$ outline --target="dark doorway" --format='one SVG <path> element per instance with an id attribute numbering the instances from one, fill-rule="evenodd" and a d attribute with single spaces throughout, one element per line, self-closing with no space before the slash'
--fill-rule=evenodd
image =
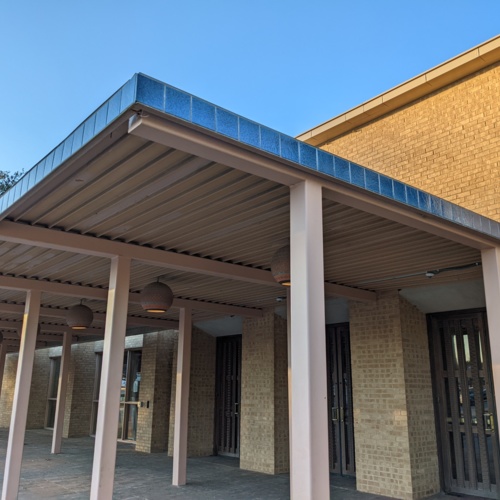
<path id="1" fill-rule="evenodd" d="M 330 466 L 331 472 L 350 476 L 355 476 L 354 437 L 353 424 L 351 366 L 349 336 L 349 323 L 328 325 L 326 326 L 327 344 L 328 392 L 329 400 L 329 444 Z"/>
<path id="2" fill-rule="evenodd" d="M 241 336 L 231 336 L 227 337 L 218 337 L 217 342 L 216 375 L 215 433 L 214 448 L 215 454 L 239 457 L 240 433 L 240 417 L 239 412 L 240 408 L 241 388 Z"/>
<path id="3" fill-rule="evenodd" d="M 498 491 L 498 481 L 500 477 L 498 435 L 497 437 L 494 397 L 491 374 L 491 362 L 488 338 L 486 315 L 485 311 L 473 311 L 430 315 L 430 342 L 433 364 L 433 378 L 443 485 L 446 492 L 460 493 L 497 499 Z"/>

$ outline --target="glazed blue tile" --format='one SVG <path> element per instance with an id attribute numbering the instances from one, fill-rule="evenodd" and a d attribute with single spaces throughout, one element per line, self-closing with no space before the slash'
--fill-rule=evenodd
<path id="1" fill-rule="evenodd" d="M 27 177 L 27 190 L 30 190 L 35 184 L 36 171 L 36 167 L 34 167 L 28 172 Z"/>
<path id="2" fill-rule="evenodd" d="M 452 204 L 449 202 L 445 200 L 441 200 L 442 212 L 442 216 L 445 218 L 449 220 L 453 220 L 453 215 Z"/>
<path id="3" fill-rule="evenodd" d="M 259 125 L 241 117 L 239 119 L 239 135 L 240 141 L 258 148 L 260 147 L 260 136 Z"/>
<path id="4" fill-rule="evenodd" d="M 6 203 L 8 207 L 9 206 L 13 203 L 14 189 L 12 188 L 8 190 L 6 194 L 7 199 Z"/>
<path id="5" fill-rule="evenodd" d="M 106 124 L 107 116 L 107 104 L 104 104 L 98 109 L 96 113 L 94 131 L 94 135 L 96 135 L 104 129 L 107 123 Z"/>
<path id="6" fill-rule="evenodd" d="M 393 185 L 394 199 L 401 202 L 406 203 L 406 192 L 405 185 L 402 183 L 398 181 L 393 179 Z"/>
<path id="7" fill-rule="evenodd" d="M 430 212 L 430 195 L 424 191 L 418 190 L 418 205 L 420 209 L 426 211 Z"/>
<path id="8" fill-rule="evenodd" d="M 13 186 L 12 201 L 13 202 L 14 202 L 19 198 L 21 191 L 21 181 L 19 181 Z"/>
<path id="9" fill-rule="evenodd" d="M 165 110 L 165 85 L 159 81 L 151 79 L 139 73 L 137 76 L 136 100 L 141 103 L 161 111 Z"/>
<path id="10" fill-rule="evenodd" d="M 279 134 L 275 131 L 266 127 L 260 126 L 261 140 L 261 148 L 269 152 L 279 156 L 280 151 L 279 149 L 280 145 L 279 138 Z"/>
<path id="11" fill-rule="evenodd" d="M 378 193 L 380 193 L 380 189 L 379 174 L 371 170 L 367 169 L 365 169 L 365 177 L 366 189 Z"/>
<path id="12" fill-rule="evenodd" d="M 345 181 L 350 182 L 350 173 L 349 162 L 342 158 L 334 157 L 335 176 L 340 179 Z"/>
<path id="13" fill-rule="evenodd" d="M 165 101 L 165 108 L 166 112 L 185 120 L 191 120 L 191 96 L 183 91 L 180 91 L 171 87 L 167 86 L 166 88 Z"/>
<path id="14" fill-rule="evenodd" d="M 119 115 L 121 111 L 120 107 L 121 99 L 121 89 L 109 99 L 108 104 L 108 111 L 107 122 L 108 124 L 112 122 Z"/>
<path id="15" fill-rule="evenodd" d="M 36 176 L 35 181 L 36 183 L 40 182 L 43 178 L 44 176 L 45 164 L 46 158 L 45 158 L 37 165 L 36 170 Z"/>
<path id="16" fill-rule="evenodd" d="M 453 221 L 457 223 L 462 224 L 463 222 L 462 211 L 461 207 L 460 207 L 456 205 L 452 205 L 452 213 Z"/>
<path id="17" fill-rule="evenodd" d="M 317 162 L 316 153 L 317 149 L 303 142 L 299 142 L 299 159 L 301 164 L 314 169 L 317 170 Z"/>
<path id="18" fill-rule="evenodd" d="M 487 217 L 480 216 L 480 229 L 483 233 L 490 234 L 491 234 L 491 223 L 490 219 L 486 218 Z"/>
<path id="19" fill-rule="evenodd" d="M 54 151 L 54 161 L 53 163 L 52 170 L 59 166 L 62 160 L 62 154 L 64 145 L 62 144 L 60 144 Z"/>
<path id="20" fill-rule="evenodd" d="M 356 164 L 351 162 L 350 164 L 350 168 L 351 180 L 352 184 L 356 185 L 363 188 L 365 187 L 365 169 L 362 167 Z"/>
<path id="21" fill-rule="evenodd" d="M 479 231 L 481 231 L 482 227 L 481 222 L 481 217 L 479 214 L 473 213 L 471 211 L 470 215 L 472 216 L 472 220 L 473 228 Z"/>
<path id="22" fill-rule="evenodd" d="M 319 171 L 329 175 L 334 176 L 334 156 L 319 149 L 317 150 L 318 166 Z"/>
<path id="23" fill-rule="evenodd" d="M 72 152 L 73 137 L 71 134 L 63 143 L 62 161 L 66 160 L 71 154 Z"/>
<path id="24" fill-rule="evenodd" d="M 299 159 L 299 145 L 298 141 L 290 137 L 280 133 L 281 153 L 281 157 L 298 163 Z"/>
<path id="25" fill-rule="evenodd" d="M 216 130 L 220 133 L 235 139 L 238 139 L 238 117 L 234 114 L 220 108 L 216 108 Z"/>
<path id="26" fill-rule="evenodd" d="M 211 130 L 215 130 L 215 106 L 207 102 L 192 96 L 192 122 L 201 126 L 207 128 Z"/>
<path id="27" fill-rule="evenodd" d="M 94 113 L 84 122 L 83 143 L 84 144 L 88 143 L 94 136 L 95 116 L 95 113 Z"/>
<path id="28" fill-rule="evenodd" d="M 442 204 L 440 199 L 434 196 L 430 196 L 430 209 L 431 213 L 437 216 L 442 217 L 443 215 L 443 209 Z"/>
<path id="29" fill-rule="evenodd" d="M 83 134 L 84 128 L 83 124 L 77 128 L 73 134 L 72 153 L 74 153 L 83 146 Z"/>
<path id="30" fill-rule="evenodd" d="M 418 208 L 418 199 L 417 190 L 414 188 L 410 186 L 406 185 L 406 195 L 407 203 L 412 206 Z"/>
<path id="31" fill-rule="evenodd" d="M 122 112 L 129 107 L 135 102 L 136 98 L 136 89 L 137 75 L 136 75 L 126 83 L 121 89 L 120 112 Z"/>
<path id="32" fill-rule="evenodd" d="M 383 175 L 379 175 L 380 185 L 380 194 L 381 194 L 390 198 L 394 198 L 393 192 L 392 179 L 389 178 Z M 351 170 L 351 174 L 352 176 L 352 172 Z"/>

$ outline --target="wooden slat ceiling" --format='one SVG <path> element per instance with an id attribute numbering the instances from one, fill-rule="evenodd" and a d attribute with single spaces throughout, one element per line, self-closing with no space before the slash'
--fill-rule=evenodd
<path id="1" fill-rule="evenodd" d="M 267 269 L 275 251 L 289 241 L 289 192 L 287 187 L 261 178 L 132 136 L 125 136 L 52 190 L 51 195 L 30 206 L 15 210 L 8 216 L 11 220 L 125 242 L 130 242 L 258 268 Z M 424 271 L 468 265 L 480 260 L 479 251 L 347 206 L 324 200 L 325 272 L 326 281 L 377 291 L 428 284 Z M 110 261 L 106 259 L 3 242 L 0 246 L 0 271 L 5 274 L 107 288 Z M 176 297 L 253 307 L 268 307 L 274 305 L 277 297 L 283 294 L 283 289 L 163 269 L 135 262 L 132 268 L 131 291 L 138 291 L 159 276 L 170 285 Z M 481 276 L 480 268 L 442 273 L 431 279 L 438 283 Z M 78 302 L 73 298 L 44 294 L 44 305 L 66 308 Z M 24 302 L 24 293 L 0 290 L 0 301 Z M 215 313 L 195 311 L 195 321 L 213 318 Z M 104 312 L 105 304 L 97 301 L 87 301 L 95 311 Z M 129 314 L 144 315 L 139 306 L 131 304 Z M 176 318 L 178 311 L 170 311 L 165 318 Z M 0 319 L 9 319 L 8 315 L 0 313 Z"/>

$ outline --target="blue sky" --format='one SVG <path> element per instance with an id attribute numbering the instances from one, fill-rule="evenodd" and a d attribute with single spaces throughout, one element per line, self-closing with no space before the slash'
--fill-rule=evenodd
<path id="1" fill-rule="evenodd" d="M 499 34 L 500 0 L 311 0 L 307 2 L 295 0 L 149 0 L 88 0 L 81 2 L 54 0 L 9 0 L 0 3 L 0 89 L 3 111 L 0 139 L 0 170 L 27 170 L 53 148 L 96 108 L 136 72 L 143 72 L 287 134 L 296 135 L 490 38 Z"/>

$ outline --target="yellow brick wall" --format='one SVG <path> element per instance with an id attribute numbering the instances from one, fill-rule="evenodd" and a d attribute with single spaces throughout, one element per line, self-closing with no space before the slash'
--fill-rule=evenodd
<path id="1" fill-rule="evenodd" d="M 364 166 L 383 173 L 500 222 L 500 64 L 496 64 L 460 81 L 327 143 L 322 148 Z"/>
<path id="2" fill-rule="evenodd" d="M 350 332 L 357 489 L 361 491 L 407 500 L 420 499 L 440 491 L 437 458 L 437 451 L 431 385 L 431 377 L 425 315 L 399 296 L 398 292 L 388 292 L 381 295 L 375 303 L 351 302 L 350 307 Z"/>

